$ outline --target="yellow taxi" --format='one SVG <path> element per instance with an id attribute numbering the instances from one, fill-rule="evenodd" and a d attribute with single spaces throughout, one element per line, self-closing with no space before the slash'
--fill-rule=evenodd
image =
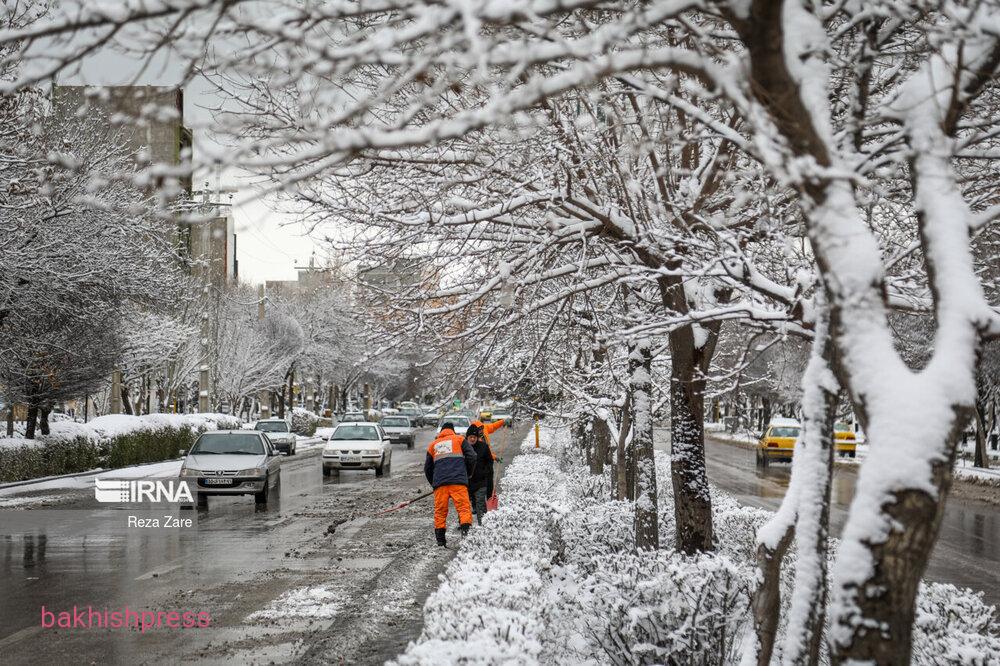
<path id="1" fill-rule="evenodd" d="M 479 420 L 483 423 L 489 423 L 493 421 L 492 408 L 483 408 L 479 413 Z"/>
<path id="2" fill-rule="evenodd" d="M 761 436 L 756 449 L 756 461 L 758 466 L 767 466 L 770 461 L 791 461 L 795 443 L 801 430 L 801 425 L 796 419 L 782 418 L 776 418 L 771 420 L 764 432 Z"/>
<path id="3" fill-rule="evenodd" d="M 836 453 L 843 457 L 848 457 L 852 458 L 856 457 L 857 438 L 855 433 L 847 422 L 836 422 L 834 425 L 834 444 Z"/>

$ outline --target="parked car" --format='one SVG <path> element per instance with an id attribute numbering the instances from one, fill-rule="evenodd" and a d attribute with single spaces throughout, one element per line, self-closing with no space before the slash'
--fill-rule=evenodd
<path id="1" fill-rule="evenodd" d="M 386 415 L 382 420 L 380 424 L 393 443 L 405 444 L 408 449 L 413 449 L 415 442 L 415 427 L 408 417 L 400 415 Z"/>
<path id="2" fill-rule="evenodd" d="M 756 459 L 757 465 L 766 467 L 770 461 L 791 461 L 795 444 L 801 429 L 801 425 L 796 419 L 782 418 L 773 418 L 759 439 L 756 451 Z"/>
<path id="3" fill-rule="evenodd" d="M 340 423 L 334 430 L 323 449 L 322 456 L 323 476 L 330 476 L 333 472 L 348 469 L 374 469 L 376 476 L 380 477 L 390 469 L 392 451 L 390 439 L 379 424 L 364 422 Z"/>
<path id="4" fill-rule="evenodd" d="M 291 430 L 290 424 L 284 419 L 277 417 L 257 421 L 253 429 L 264 433 L 277 450 L 290 456 L 295 455 L 297 448 L 296 444 L 297 438 L 295 434 Z"/>
<path id="5" fill-rule="evenodd" d="M 244 430 L 206 432 L 200 435 L 190 451 L 186 453 L 180 472 L 180 477 L 188 482 L 199 506 L 206 505 L 208 495 L 241 495 L 252 494 L 258 504 L 267 504 L 269 490 L 280 483 L 280 471 L 281 457 L 263 432 Z"/>

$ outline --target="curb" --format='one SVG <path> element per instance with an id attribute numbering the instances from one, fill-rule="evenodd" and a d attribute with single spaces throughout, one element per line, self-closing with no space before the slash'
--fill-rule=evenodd
<path id="1" fill-rule="evenodd" d="M 0 484 L 0 490 L 57 480 L 83 476 L 92 475 L 113 470 L 105 468 L 97 468 L 89 471 L 68 474 L 55 476 L 44 477 Z M 157 464 L 155 463 L 146 463 L 149 464 Z"/>

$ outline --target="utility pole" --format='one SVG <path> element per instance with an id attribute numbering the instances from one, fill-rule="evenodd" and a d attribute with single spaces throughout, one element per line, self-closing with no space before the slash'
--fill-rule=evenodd
<path id="1" fill-rule="evenodd" d="M 209 287 L 206 283 L 203 289 L 204 298 L 201 319 L 201 344 L 202 362 L 199 375 L 199 412 L 206 413 L 210 411 L 209 402 L 210 394 L 209 390 L 210 374 L 210 323 L 208 310 L 209 300 Z"/>
<path id="2" fill-rule="evenodd" d="M 265 419 L 270 418 L 270 408 L 271 400 L 270 391 L 264 390 L 259 393 L 260 413 L 259 415 L 261 419 Z M 265 284 L 258 285 L 258 320 L 262 321 L 266 318 L 265 293 Z"/>

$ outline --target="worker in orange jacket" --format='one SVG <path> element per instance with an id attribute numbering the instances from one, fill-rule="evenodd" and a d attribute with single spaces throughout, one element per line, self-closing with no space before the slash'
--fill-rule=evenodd
<path id="1" fill-rule="evenodd" d="M 498 430 L 505 424 L 505 419 L 499 419 L 487 424 L 477 420 L 470 424 L 481 430 L 482 435 L 485 440 L 491 456 L 492 456 L 494 461 L 498 460 L 496 456 L 493 452 L 490 443 L 489 435 Z"/>
<path id="2" fill-rule="evenodd" d="M 463 436 L 455 433 L 453 424 L 446 422 L 435 440 L 428 446 L 424 469 L 426 478 L 434 489 L 434 523 L 436 540 L 439 546 L 446 546 L 446 527 L 450 500 L 454 505 L 459 517 L 460 528 L 463 535 L 467 534 L 472 522 L 472 512 L 468 492 L 469 478 L 476 464 L 476 455 L 473 449 Z"/>

